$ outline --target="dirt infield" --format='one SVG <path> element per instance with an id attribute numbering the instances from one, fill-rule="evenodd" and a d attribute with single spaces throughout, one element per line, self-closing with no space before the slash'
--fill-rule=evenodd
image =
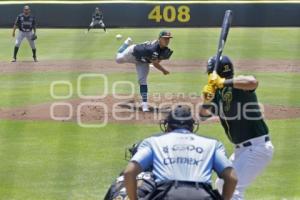
<path id="1" fill-rule="evenodd" d="M 58 104 L 52 109 L 53 113 L 51 116 L 51 106 L 56 104 L 51 103 L 47 103 L 12 109 L 1 109 L 0 116 L 1 119 L 19 120 L 44 120 L 48 121 L 51 120 L 79 122 L 90 124 L 99 124 L 104 122 L 123 123 L 150 124 L 158 123 L 160 119 L 164 118 L 165 114 L 171 110 L 172 105 L 187 104 L 193 108 L 193 112 L 197 113 L 197 109 L 199 106 L 199 97 L 178 97 L 173 96 L 156 98 L 155 96 L 150 98 L 151 106 L 151 112 L 143 113 L 140 109 L 140 102 L 137 97 L 130 99 L 117 99 L 112 96 L 109 96 L 103 99 L 88 100 L 74 99 L 63 103 L 69 103 L 73 109 L 71 112 L 67 106 Z M 264 115 L 267 119 L 279 119 L 300 118 L 300 108 L 294 108 L 282 106 L 263 105 Z M 218 121 L 214 118 L 205 123 Z"/>
<path id="2" fill-rule="evenodd" d="M 92 72 L 99 73 L 130 72 L 134 72 L 135 68 L 130 64 L 117 64 L 112 60 L 95 60 L 85 61 L 79 60 L 77 61 L 40 61 L 36 63 L 29 61 L 18 62 L 14 63 L 4 62 L 0 62 L 0 73 L 34 72 L 48 72 L 52 71 L 67 72 Z M 295 61 L 287 60 L 238 60 L 234 62 L 234 64 L 237 71 L 248 71 L 255 72 L 253 71 L 264 72 L 300 72 L 300 60 Z M 162 63 L 172 72 L 205 72 L 206 68 L 206 60 L 199 60 L 195 61 L 166 61 Z"/>
<path id="3" fill-rule="evenodd" d="M 124 123 L 157 123 L 160 119 L 164 117 L 165 113 L 170 110 L 171 105 L 178 103 L 191 103 L 194 108 L 198 107 L 200 97 L 195 97 L 177 96 L 165 97 L 167 96 L 157 97 L 151 97 L 150 100 L 153 109 L 152 112 L 144 113 L 140 111 L 138 97 L 130 98 L 119 100 L 113 96 L 109 96 L 103 99 L 89 100 L 74 99 L 66 102 L 71 106 L 59 106 L 54 107 L 52 117 L 51 116 L 51 107 L 54 103 L 46 103 L 17 108 L 0 108 L 0 119 L 21 120 L 53 120 L 53 116 L 60 121 L 76 121 L 80 120 L 84 123 L 94 123 L 92 124 L 102 123 L 105 119 L 107 122 Z M 28 61 L 14 63 L 0 62 L 0 70 L 1 74 L 22 72 L 26 73 L 59 71 L 60 72 L 76 72 L 115 73 L 134 72 L 135 68 L 130 64 L 119 65 L 110 60 L 104 60 L 82 61 L 41 61 L 36 63 Z M 300 61 L 288 61 L 280 60 L 276 61 L 260 60 L 241 60 L 234 63 L 238 71 L 279 72 L 300 72 Z M 300 118 L 300 108 L 294 108 L 282 106 L 278 106 L 264 105 L 264 114 L 267 119 L 277 119 Z M 206 61 L 172 61 L 164 62 L 164 65 L 173 72 L 193 72 L 204 73 L 206 68 Z M 210 121 L 215 122 L 215 118 Z"/>

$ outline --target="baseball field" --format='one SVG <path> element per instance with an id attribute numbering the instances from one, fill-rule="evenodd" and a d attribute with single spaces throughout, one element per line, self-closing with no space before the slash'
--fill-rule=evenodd
<path id="1" fill-rule="evenodd" d="M 10 29 L 0 29 L 0 36 L 0 120 L 0 199 L 29 200 L 102 199 L 110 184 L 127 164 L 124 158 L 125 148 L 146 137 L 159 132 L 158 119 L 154 118 L 152 113 L 142 113 L 137 111 L 134 119 L 118 120 L 113 116 L 112 107 L 121 102 L 123 110 L 119 114 L 123 117 L 127 117 L 126 107 L 130 104 L 137 102 L 138 90 L 136 79 L 135 67 L 129 64 L 119 65 L 114 62 L 116 51 L 125 39 L 129 36 L 137 43 L 156 38 L 161 29 L 112 29 L 105 33 L 98 28 L 86 34 L 84 29 L 38 29 L 37 54 L 39 62 L 32 62 L 30 47 L 27 42 L 22 43 L 17 63 L 11 63 L 14 42 Z M 235 66 L 236 74 L 254 74 L 260 82 L 257 92 L 260 101 L 263 105 L 272 140 L 275 147 L 275 154 L 272 162 L 264 172 L 246 192 L 246 200 L 300 200 L 300 135 L 300 28 L 232 28 L 226 46 L 224 54 L 230 56 Z M 171 60 L 161 63 L 172 73 L 166 76 L 152 68 L 149 78 L 150 101 L 156 103 L 168 102 L 172 103 L 183 102 L 191 102 L 195 104 L 200 101 L 200 92 L 207 80 L 205 72 L 206 60 L 215 53 L 220 29 L 215 28 L 187 29 L 169 29 L 174 36 L 169 47 L 175 51 Z M 233 147 L 228 141 L 220 124 L 214 120 L 200 125 L 199 134 L 217 138 L 225 144 L 228 154 L 232 153 Z M 102 122 L 107 114 L 107 126 L 94 128 L 82 126 L 96 125 Z M 100 95 L 107 91 L 105 98 L 100 99 L 82 98 L 82 96 Z M 49 114 L 53 104 L 62 102 L 53 111 L 55 118 Z M 122 40 L 116 40 L 116 34 L 122 34 Z M 108 110 L 99 107 L 100 104 L 107 105 Z M 132 89 L 134 93 L 132 97 L 128 97 Z M 78 123 L 80 117 L 82 124 Z M 71 113 L 70 117 L 65 113 Z M 71 106 L 73 112 L 69 111 Z"/>

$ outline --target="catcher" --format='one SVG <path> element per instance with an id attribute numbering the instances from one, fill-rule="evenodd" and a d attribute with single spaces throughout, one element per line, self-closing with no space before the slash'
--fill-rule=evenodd
<path id="1" fill-rule="evenodd" d="M 26 38 L 29 42 L 31 49 L 32 47 L 33 59 L 36 63 L 37 61 L 36 53 L 35 40 L 37 39 L 36 32 L 36 22 L 35 17 L 31 15 L 31 11 L 29 6 L 27 4 L 23 9 L 23 13 L 19 14 L 17 18 L 16 19 L 13 29 L 12 37 L 15 37 L 15 32 L 18 27 L 19 31 L 19 32 L 17 37 L 15 43 L 13 58 L 12 62 L 16 62 L 17 58 L 17 54 L 20 46 L 24 38 Z"/>
<path id="2" fill-rule="evenodd" d="M 261 113 L 257 98 L 255 91 L 258 86 L 258 82 L 254 76 L 240 76 L 234 77 L 234 68 L 230 59 L 226 56 L 221 56 L 219 64 L 217 74 L 212 74 L 216 60 L 216 57 L 211 57 L 208 61 L 207 70 L 209 77 L 208 83 L 203 89 L 204 104 L 200 112 L 200 116 L 204 119 L 211 117 L 213 115 L 218 115 L 225 132 L 229 139 L 235 146 L 235 150 L 230 159 L 233 163 L 233 166 L 236 171 L 238 179 L 238 183 L 232 199 L 235 200 L 240 200 L 244 199 L 244 193 L 246 189 L 265 168 L 271 161 L 273 154 L 273 146 L 270 140 L 269 131 Z M 223 181 L 219 179 L 215 182 L 220 193 L 222 190 Z"/>
<path id="3" fill-rule="evenodd" d="M 151 166 L 150 168 L 145 170 L 145 172 L 143 172 L 138 175 L 137 175 L 136 179 L 138 183 L 138 190 L 137 188 L 139 198 L 144 198 L 152 192 L 155 188 L 155 183 L 153 174 L 151 171 Z M 123 172 L 120 175 L 114 182 L 110 187 L 105 196 L 104 200 L 120 200 L 128 198 L 127 193 L 125 187 Z M 127 152 L 129 152 L 130 156 L 129 155 L 129 159 L 133 157 L 137 151 L 138 147 L 140 143 L 136 143 L 138 144 L 135 144 L 130 148 L 126 151 L 125 158 L 127 161 L 128 159 Z"/>

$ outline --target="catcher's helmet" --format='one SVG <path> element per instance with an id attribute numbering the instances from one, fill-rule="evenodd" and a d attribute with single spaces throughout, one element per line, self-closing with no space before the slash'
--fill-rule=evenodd
<path id="1" fill-rule="evenodd" d="M 193 118 L 192 115 L 190 107 L 181 105 L 178 105 L 174 110 L 170 111 L 170 112 L 165 119 L 161 121 L 160 125 L 162 130 L 165 132 L 172 131 L 172 130 L 182 128 L 190 130 L 192 132 L 194 132 L 194 125 L 197 124 L 197 129 L 198 127 L 198 125 Z"/>
<path id="2" fill-rule="evenodd" d="M 217 70 L 217 74 L 222 77 L 225 78 L 232 78 L 234 74 L 234 70 L 233 65 L 229 57 L 225 56 L 221 56 L 220 59 L 219 65 Z M 212 73 L 215 65 L 216 60 L 216 56 L 209 58 L 207 65 L 207 73 Z"/>

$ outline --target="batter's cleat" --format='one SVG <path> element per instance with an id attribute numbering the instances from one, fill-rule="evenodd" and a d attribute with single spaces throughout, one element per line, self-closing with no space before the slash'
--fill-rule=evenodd
<path id="1" fill-rule="evenodd" d="M 150 111 L 148 107 L 148 103 L 146 102 L 142 102 L 142 111 L 145 112 L 149 112 Z"/>
<path id="2" fill-rule="evenodd" d="M 13 58 L 11 62 L 16 62 L 17 61 L 16 58 Z"/>

